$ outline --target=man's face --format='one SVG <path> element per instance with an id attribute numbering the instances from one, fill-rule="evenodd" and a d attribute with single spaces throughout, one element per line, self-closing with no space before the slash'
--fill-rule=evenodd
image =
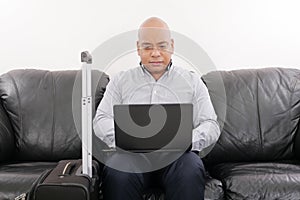
<path id="1" fill-rule="evenodd" d="M 139 31 L 139 41 L 137 42 L 138 54 L 140 57 L 142 63 L 150 73 L 154 76 L 159 77 L 165 72 L 166 68 L 170 61 L 174 50 L 174 41 L 170 38 L 170 34 L 169 30 L 158 28 L 145 28 Z"/>

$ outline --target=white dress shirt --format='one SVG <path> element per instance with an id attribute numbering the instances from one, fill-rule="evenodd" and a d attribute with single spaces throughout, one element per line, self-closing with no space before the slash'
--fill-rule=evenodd
<path id="1" fill-rule="evenodd" d="M 156 81 L 148 71 L 142 66 L 141 66 L 125 71 L 119 73 L 112 78 L 108 84 L 104 96 L 97 109 L 93 124 L 94 131 L 97 136 L 110 147 L 115 148 L 114 124 L 113 107 L 116 104 L 152 104 L 175 103 L 193 103 L 193 126 L 192 149 L 199 151 L 215 143 L 220 135 L 220 131 L 215 112 L 210 99 L 208 91 L 205 85 L 197 74 L 176 66 L 170 65 L 162 76 Z"/>

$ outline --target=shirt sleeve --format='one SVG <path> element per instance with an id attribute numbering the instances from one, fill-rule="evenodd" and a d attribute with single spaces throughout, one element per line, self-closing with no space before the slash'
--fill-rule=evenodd
<path id="1" fill-rule="evenodd" d="M 207 88 L 201 79 L 197 77 L 194 79 L 195 83 L 194 87 L 195 87 L 193 99 L 193 122 L 194 128 L 193 130 L 192 151 L 201 151 L 205 148 L 210 146 L 216 143 L 220 135 L 220 130 L 216 115 L 208 92 Z"/>
<path id="2" fill-rule="evenodd" d="M 115 78 L 111 79 L 111 80 L 108 84 L 102 100 L 101 101 L 97 109 L 96 114 L 93 120 L 93 128 L 96 136 L 98 137 L 111 148 L 115 148 L 115 136 L 114 129 L 113 110 L 113 106 L 116 104 L 121 104 L 121 94 L 117 84 L 118 83 L 117 78 L 116 76 Z"/>

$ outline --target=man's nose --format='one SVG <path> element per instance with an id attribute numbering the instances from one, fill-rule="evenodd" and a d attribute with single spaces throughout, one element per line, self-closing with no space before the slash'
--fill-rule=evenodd
<path id="1" fill-rule="evenodd" d="M 161 55 L 159 50 L 156 48 L 154 48 L 151 54 L 152 57 L 159 57 Z"/>

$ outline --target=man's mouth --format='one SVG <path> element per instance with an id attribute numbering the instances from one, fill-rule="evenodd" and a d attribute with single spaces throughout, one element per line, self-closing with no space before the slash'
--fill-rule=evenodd
<path id="1" fill-rule="evenodd" d="M 163 64 L 163 61 L 150 61 L 149 63 L 152 65 L 159 65 Z"/>

